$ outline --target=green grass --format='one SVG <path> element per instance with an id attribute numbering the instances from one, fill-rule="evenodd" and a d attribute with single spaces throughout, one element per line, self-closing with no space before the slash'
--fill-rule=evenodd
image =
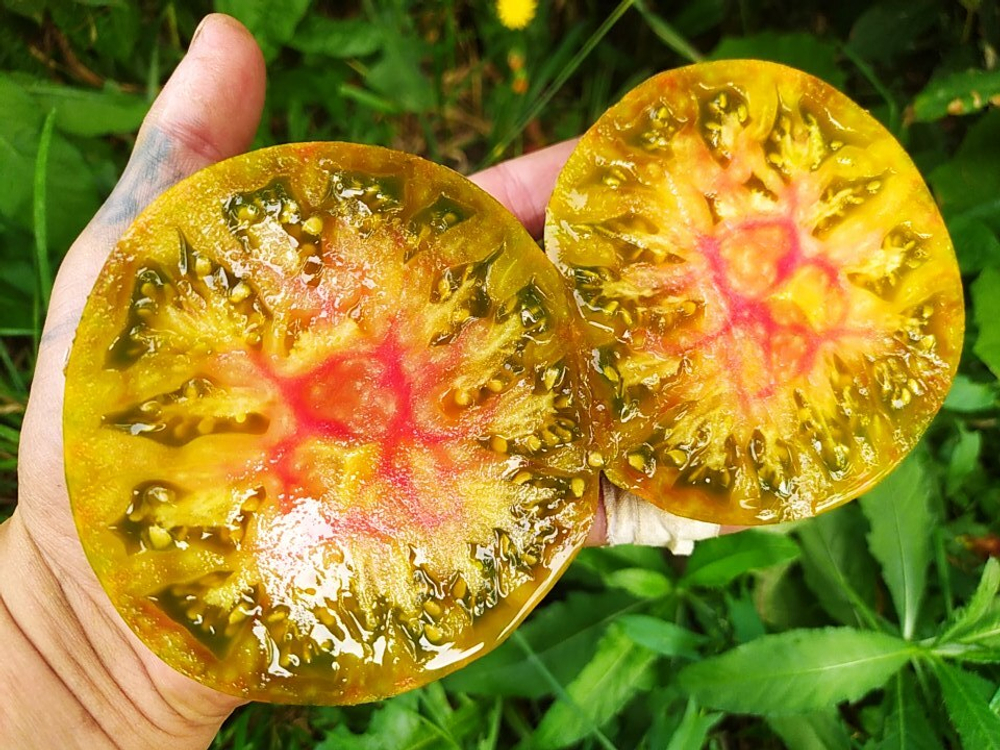
<path id="1" fill-rule="evenodd" d="M 915 457 L 863 501 L 777 533 L 753 532 L 702 544 L 689 563 L 651 549 L 587 550 L 517 635 L 490 655 L 444 681 L 376 705 L 348 708 L 250 706 L 234 714 L 215 741 L 215 748 L 694 748 L 997 747 L 999 734 L 1000 572 L 986 557 L 1000 553 L 1000 433 L 997 424 L 1000 363 L 1000 116 L 988 102 L 1000 92 L 997 4 L 938 0 L 826 3 L 815 0 L 710 0 L 694 3 L 543 3 L 527 30 L 502 28 L 489 3 L 429 2 L 285 3 L 280 18 L 267 17 L 263 0 L 222 0 L 215 5 L 245 19 L 266 51 L 271 86 L 256 146 L 312 138 L 376 143 L 415 152 L 464 171 L 578 134 L 625 91 L 654 72 L 704 58 L 740 55 L 774 59 L 801 67 L 839 86 L 871 111 L 905 144 L 935 191 L 955 242 L 971 302 L 960 380 Z M 179 59 L 208 3 L 47 2 L 43 13 L 21 0 L 0 1 L 0 443 L 0 519 L 15 508 L 17 441 L 52 271 L 120 174 L 148 104 Z"/>

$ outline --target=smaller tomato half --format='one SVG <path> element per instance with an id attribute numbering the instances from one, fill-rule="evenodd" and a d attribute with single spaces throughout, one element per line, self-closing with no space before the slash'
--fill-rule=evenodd
<path id="1" fill-rule="evenodd" d="M 64 421 L 66 467 L 72 506 L 85 551 L 118 611 L 144 642 L 168 664 L 214 688 L 251 699 L 311 703 L 352 703 L 385 697 L 430 681 L 487 652 L 511 632 L 555 581 L 588 534 L 599 490 L 586 451 L 591 440 L 571 308 L 562 279 L 514 217 L 472 183 L 442 167 L 386 149 L 340 144 L 299 144 L 263 150 L 221 163 L 178 184 L 145 210 L 115 248 L 89 298 L 68 364 Z"/>
<path id="2" fill-rule="evenodd" d="M 585 134 L 559 178 L 547 215 L 545 247 L 573 286 L 589 342 L 597 431 L 610 480 L 679 515 L 728 524 L 759 524 L 810 516 L 858 496 L 887 474 L 915 444 L 943 401 L 958 364 L 964 323 L 962 288 L 954 252 L 939 212 L 916 168 L 892 136 L 860 107 L 822 81 L 781 65 L 756 61 L 726 61 L 691 66 L 657 75 L 630 92 Z"/>

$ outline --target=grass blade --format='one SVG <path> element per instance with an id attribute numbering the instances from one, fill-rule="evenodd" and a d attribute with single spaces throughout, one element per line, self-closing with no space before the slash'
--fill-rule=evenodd
<path id="1" fill-rule="evenodd" d="M 42 311 L 47 310 L 52 284 L 52 276 L 48 254 L 46 198 L 47 194 L 47 169 L 56 116 L 56 109 L 50 109 L 43 126 L 37 154 L 34 177 L 33 210 L 35 241 L 35 257 L 39 296 Z"/>
<path id="2" fill-rule="evenodd" d="M 633 4 L 636 0 L 623 0 L 582 46 L 569 62 L 508 133 L 491 149 L 486 158 L 479 166 L 477 171 L 482 169 L 497 161 L 511 144 L 540 113 L 593 50 Z"/>
<path id="3" fill-rule="evenodd" d="M 642 16 L 648 26 L 665 45 L 681 57 L 688 61 L 693 63 L 702 61 L 705 57 L 695 48 L 678 32 L 666 21 L 648 8 L 643 0 L 636 0 L 635 7 Z"/>

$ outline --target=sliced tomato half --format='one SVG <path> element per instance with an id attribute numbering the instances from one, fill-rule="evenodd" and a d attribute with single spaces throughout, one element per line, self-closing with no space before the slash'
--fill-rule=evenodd
<path id="1" fill-rule="evenodd" d="M 116 247 L 89 298 L 68 365 L 64 422 L 68 485 L 83 547 L 116 607 L 142 640 L 168 664 L 214 688 L 251 699 L 315 703 L 352 703 L 388 696 L 442 676 L 499 644 L 549 589 L 587 535 L 596 507 L 597 484 L 587 460 L 590 431 L 568 296 L 561 278 L 513 216 L 474 185 L 443 167 L 385 149 L 341 144 L 300 144 L 263 150 L 215 165 L 169 190 L 143 213 Z"/>
<path id="2" fill-rule="evenodd" d="M 892 136 L 858 105 L 815 77 L 775 64 L 756 61 L 723 61 L 668 71 L 643 83 L 601 117 L 576 148 L 559 179 L 548 210 L 545 248 L 572 284 L 589 340 L 598 430 L 610 480 L 679 515 L 728 524 L 758 524 L 810 516 L 858 496 L 887 474 L 913 447 L 941 405 L 958 364 L 964 324 L 962 289 L 954 252 L 940 214 L 916 168 Z"/>

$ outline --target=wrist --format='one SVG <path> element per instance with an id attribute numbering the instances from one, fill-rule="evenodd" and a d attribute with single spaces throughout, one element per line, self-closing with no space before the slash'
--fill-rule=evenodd
<path id="1" fill-rule="evenodd" d="M 4 635 L 4 655 L 0 662 L 0 691 L 6 696 L 0 703 L 0 747 L 68 747 L 169 748 L 206 747 L 239 700 L 206 688 L 166 667 L 127 629 L 93 578 L 58 569 L 37 546 L 18 513 L 0 528 L 0 630 Z"/>

